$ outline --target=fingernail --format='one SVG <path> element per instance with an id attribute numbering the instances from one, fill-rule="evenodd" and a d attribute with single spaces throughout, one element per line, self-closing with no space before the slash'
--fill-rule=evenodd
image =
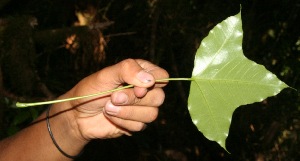
<path id="1" fill-rule="evenodd" d="M 114 99 L 113 100 L 114 103 L 117 104 L 123 105 L 123 104 L 127 103 L 128 99 L 128 97 L 125 93 L 121 92 L 117 93 L 116 94 L 116 95 Z"/>
<path id="2" fill-rule="evenodd" d="M 106 104 L 105 108 L 105 112 L 108 114 L 113 116 L 117 115 L 120 109 L 120 107 L 116 106 L 111 103 L 111 101 L 110 101 Z"/>
<path id="3" fill-rule="evenodd" d="M 143 70 L 141 71 L 137 74 L 137 78 L 143 83 L 148 83 L 152 81 L 153 79 L 152 75 Z"/>

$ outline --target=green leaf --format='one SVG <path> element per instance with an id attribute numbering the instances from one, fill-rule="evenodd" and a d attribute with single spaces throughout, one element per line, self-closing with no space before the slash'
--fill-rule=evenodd
<path id="1" fill-rule="evenodd" d="M 210 31 L 208 36 L 203 40 L 196 54 L 194 67 L 192 75 L 193 81 L 191 82 L 190 93 L 188 101 L 189 112 L 190 112 L 193 123 L 197 126 L 198 130 L 202 132 L 207 139 L 215 141 L 219 144 L 226 150 L 225 141 L 228 135 L 232 116 L 235 109 L 241 105 L 250 104 L 255 102 L 259 102 L 270 96 L 273 96 L 277 94 L 283 89 L 288 87 L 285 83 L 279 80 L 275 75 L 270 72 L 263 66 L 259 65 L 245 57 L 242 50 L 242 42 L 243 34 L 242 27 L 241 12 L 236 15 L 229 17 L 225 20 L 217 25 Z"/>

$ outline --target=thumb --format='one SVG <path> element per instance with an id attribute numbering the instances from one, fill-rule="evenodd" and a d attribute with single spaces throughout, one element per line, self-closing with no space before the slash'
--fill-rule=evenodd
<path id="1" fill-rule="evenodd" d="M 115 83 L 116 87 L 121 85 L 124 84 L 131 84 L 138 87 L 143 87 L 145 88 L 150 87 L 155 84 L 155 79 L 153 75 L 145 71 L 145 70 L 140 64 L 140 63 L 133 59 L 127 59 L 120 62 L 101 71 L 101 76 L 97 78 L 102 79 L 98 82 L 103 82 L 104 80 L 103 79 L 105 79 L 111 83 Z"/>

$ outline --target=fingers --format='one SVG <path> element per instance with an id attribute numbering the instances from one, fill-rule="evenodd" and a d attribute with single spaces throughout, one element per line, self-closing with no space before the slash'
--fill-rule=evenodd
<path id="1" fill-rule="evenodd" d="M 163 103 L 165 96 L 164 91 L 160 88 L 156 88 L 148 92 L 146 96 L 142 98 L 138 98 L 134 96 L 133 92 L 129 90 L 116 93 L 113 94 L 112 97 L 111 101 L 108 101 L 104 108 L 105 113 L 111 116 L 117 117 L 126 120 L 131 120 L 145 122 L 152 122 L 157 116 L 158 111 L 158 107 Z"/>
<path id="2" fill-rule="evenodd" d="M 108 102 L 103 111 L 104 115 L 114 124 L 122 129 L 125 129 L 129 131 L 140 131 L 144 129 L 145 127 L 145 123 L 149 123 L 153 121 L 157 118 L 158 114 L 158 109 L 157 107 L 141 106 L 123 106 L 119 107 L 114 105 L 110 102 Z"/>
<path id="3" fill-rule="evenodd" d="M 155 83 L 155 79 L 167 78 L 168 77 L 168 73 L 163 69 L 147 61 L 138 59 L 138 60 L 131 59 L 127 59 L 122 61 L 121 62 L 107 68 L 106 68 L 97 74 L 98 82 L 106 82 L 113 83 L 117 85 L 120 85 L 125 83 L 134 85 L 134 86 L 147 88 L 153 86 Z"/>
<path id="4" fill-rule="evenodd" d="M 123 61 L 121 61 L 121 62 L 107 68 L 106 68 L 100 72 L 99 73 L 98 78 L 99 82 L 108 82 L 113 83 L 118 86 L 125 83 L 134 85 L 135 86 L 144 87 L 148 87 L 152 86 L 155 82 L 154 76 L 149 73 L 146 72 L 135 60 L 131 59 L 127 59 Z"/>
<path id="5" fill-rule="evenodd" d="M 155 79 L 156 80 L 158 79 L 169 78 L 169 75 L 167 71 L 147 61 L 141 59 L 137 59 L 136 62 L 144 69 L 149 73 L 151 73 Z M 156 82 L 155 87 L 163 87 L 168 83 L 157 83 Z"/>
<path id="6" fill-rule="evenodd" d="M 120 74 L 122 79 L 119 79 L 119 83 L 123 81 L 135 85 L 134 89 L 128 89 L 113 93 L 111 96 L 111 100 L 105 105 L 103 113 L 111 122 L 120 127 L 127 130 L 132 131 L 139 131 L 145 128 L 145 123 L 149 123 L 153 121 L 157 118 L 158 114 L 158 107 L 163 103 L 165 96 L 164 92 L 160 87 L 166 86 L 166 83 L 158 84 L 158 83 L 153 86 L 152 82 L 148 82 L 151 86 L 147 86 L 139 85 L 140 82 L 137 82 L 132 75 L 128 78 L 127 75 Z M 145 72 L 152 75 L 153 79 L 157 79 L 168 78 L 168 74 L 166 71 L 147 61 L 139 60 L 135 60 L 135 62 L 132 62 L 132 60 L 126 60 L 122 66 L 124 66 L 123 69 L 126 69 L 127 63 L 136 63 L 139 65 L 136 72 L 138 78 L 141 71 L 144 74 Z M 133 79 L 132 81 L 129 79 Z M 146 88 L 151 87 L 153 88 Z"/>
<path id="7" fill-rule="evenodd" d="M 103 137 L 107 135 L 109 136 L 113 136 L 114 130 L 112 130 L 108 127 L 118 127 L 119 130 L 132 131 L 140 131 L 145 127 L 145 123 L 149 123 L 156 119 L 158 115 L 158 107 L 163 103 L 165 96 L 161 87 L 165 86 L 168 82 L 162 83 L 157 83 L 155 80 L 169 77 L 167 72 L 163 69 L 147 61 L 143 60 L 126 59 L 126 60 L 106 68 L 87 77 L 80 82 L 70 91 L 69 91 L 67 96 L 78 96 L 90 94 L 113 89 L 124 85 L 125 84 L 130 84 L 134 86 L 134 88 L 126 89 L 121 91 L 115 92 L 110 95 L 101 96 L 92 99 L 88 98 L 73 101 L 69 101 L 73 107 L 77 107 L 74 113 L 75 117 L 77 118 L 83 133 L 89 133 L 84 129 L 91 129 L 91 127 L 96 127 L 93 129 L 98 129 L 99 126 L 91 126 L 91 124 L 86 121 L 99 123 L 99 121 L 105 118 L 103 124 L 108 125 L 105 127 L 107 131 L 89 132 L 96 136 L 88 136 L 88 138 L 97 138 L 97 136 Z M 103 109 L 103 113 L 99 113 L 99 109 Z M 97 116 L 106 116 L 99 118 Z M 102 128 L 105 126 L 101 126 L 101 130 Z"/>
<path id="8" fill-rule="evenodd" d="M 145 123 L 137 121 L 127 120 L 125 121 L 119 118 L 114 118 L 109 120 L 114 123 L 115 126 L 119 127 L 122 131 L 126 131 L 127 133 L 122 132 L 127 135 L 129 134 L 129 136 L 131 132 L 136 132 L 144 130 L 147 126 Z"/>
<path id="9" fill-rule="evenodd" d="M 140 98 L 136 97 L 133 90 L 126 90 L 114 93 L 111 98 L 105 106 L 103 112 L 106 117 L 112 122 L 116 125 L 122 128 L 126 129 L 130 131 L 138 131 L 144 128 L 145 123 L 149 123 L 153 121 L 157 118 L 158 114 L 158 107 L 163 103 L 165 96 L 164 91 L 160 88 L 154 88 L 147 93 L 144 97 Z"/>
<path id="10" fill-rule="evenodd" d="M 116 106 L 114 105 L 110 102 L 108 102 L 105 107 L 104 110 L 105 115 L 107 115 L 111 121 L 116 122 L 113 120 L 123 120 L 136 121 L 145 123 L 149 123 L 155 120 L 158 114 L 158 107 L 148 106 Z"/>
<path id="11" fill-rule="evenodd" d="M 155 82 L 156 79 L 168 78 L 168 73 L 163 69 L 147 61 L 139 59 L 138 60 L 130 59 L 126 59 L 114 65 L 108 67 L 87 77 L 77 84 L 69 93 L 70 97 L 85 95 L 113 89 L 121 86 L 124 84 L 130 84 L 134 85 L 134 92 L 137 97 L 142 97 L 146 94 L 148 90 L 147 88 L 158 87 L 164 87 L 167 83 L 160 84 Z M 100 101 L 94 101 L 85 106 L 93 106 L 93 104 L 99 107 L 99 105 L 104 103 L 108 100 L 102 99 L 97 99 Z M 72 101 L 71 102 L 74 106 L 90 100 L 90 98 L 85 98 L 87 99 L 83 99 Z"/>
<path id="12" fill-rule="evenodd" d="M 130 105 L 137 106 L 135 105 L 144 106 L 153 106 L 157 107 L 161 105 L 163 103 L 165 96 L 165 95 L 164 91 L 160 88 L 156 88 L 150 89 L 148 90 L 144 88 L 147 93 L 143 96 L 141 97 L 137 97 L 135 91 L 131 89 L 128 89 L 113 93 L 111 96 L 111 100 L 114 105 Z"/>

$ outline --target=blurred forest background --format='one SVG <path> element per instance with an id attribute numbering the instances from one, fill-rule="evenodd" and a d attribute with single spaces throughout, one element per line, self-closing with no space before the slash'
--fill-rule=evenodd
<path id="1" fill-rule="evenodd" d="M 237 14 L 242 4 L 242 13 L 244 36 L 243 46 L 245 55 L 250 59 L 262 64 L 290 86 L 300 90 L 300 0 L 294 0 L 144 0 L 39 0 L 0 0 L 0 138 L 4 138 L 25 127 L 45 109 L 45 107 L 36 107 L 24 109 L 13 109 L 14 103 L 18 101 L 37 101 L 53 99 L 68 90 L 84 77 L 104 67 L 118 62 L 127 58 L 139 58 L 146 59 L 166 69 L 172 77 L 191 77 L 195 52 L 201 41 L 215 25 L 230 16 Z M 230 154 L 225 151 L 214 142 L 207 140 L 196 128 L 191 121 L 187 108 L 187 99 L 189 92 L 189 82 L 170 82 L 165 89 L 166 99 L 160 110 L 159 118 L 148 126 L 147 130 L 135 134 L 131 137 L 124 137 L 108 140 L 95 140 L 86 146 L 85 151 L 78 160 L 101 161 L 240 161 L 296 161 L 300 156 L 300 102 L 299 93 L 290 89 L 283 90 L 279 95 L 267 99 L 262 102 L 239 107 L 234 113 L 227 142 L 227 148 Z"/>

